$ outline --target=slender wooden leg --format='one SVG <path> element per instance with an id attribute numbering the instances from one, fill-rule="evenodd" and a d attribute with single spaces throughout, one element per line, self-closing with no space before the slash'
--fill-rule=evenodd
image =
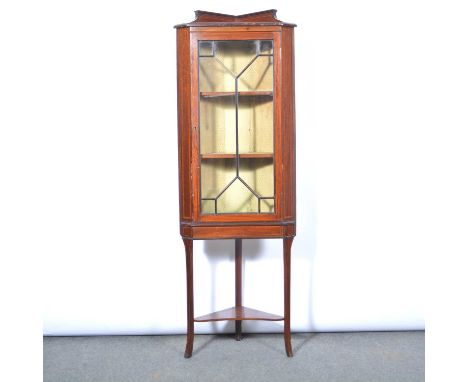
<path id="1" fill-rule="evenodd" d="M 242 239 L 235 239 L 235 304 L 236 308 L 241 308 L 242 304 Z M 242 320 L 235 320 L 235 337 L 238 342 L 242 339 Z"/>
<path id="2" fill-rule="evenodd" d="M 284 335 L 285 347 L 286 353 L 288 357 L 292 357 L 293 355 L 291 343 L 290 320 L 290 297 L 291 275 L 291 249 L 293 238 L 283 238 L 283 249 L 284 271 Z"/>
<path id="3" fill-rule="evenodd" d="M 187 289 L 187 339 L 185 353 L 184 357 L 189 359 L 192 355 L 193 344 L 194 338 L 194 308 L 193 285 L 193 240 L 189 239 L 183 239 L 185 247 L 186 257 L 186 267 Z"/>

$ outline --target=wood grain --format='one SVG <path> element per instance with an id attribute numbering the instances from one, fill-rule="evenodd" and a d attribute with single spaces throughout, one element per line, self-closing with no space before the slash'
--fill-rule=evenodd
<path id="1" fill-rule="evenodd" d="M 232 153 L 208 153 L 204 154 L 201 154 L 201 158 L 204 159 L 232 159 L 236 158 L 236 154 Z M 273 158 L 273 153 L 240 153 L 239 156 L 242 159 L 256 159 Z"/>
<path id="2" fill-rule="evenodd" d="M 178 24 L 174 28 L 204 26 L 221 27 L 225 27 L 242 25 L 249 26 L 255 26 L 255 27 L 272 25 L 277 26 L 295 26 L 295 24 L 287 23 L 277 19 L 275 9 L 268 10 L 245 14 L 239 15 L 232 15 L 212 12 L 199 10 L 195 11 L 196 19 L 190 23 Z"/>
<path id="3" fill-rule="evenodd" d="M 293 354 L 291 343 L 291 249 L 296 230 L 296 191 L 294 61 L 294 25 L 277 20 L 275 9 L 236 16 L 196 10 L 196 21 L 177 25 L 177 82 L 178 102 L 179 193 L 180 231 L 185 247 L 187 287 L 187 340 L 184 357 L 192 357 L 194 334 L 194 322 L 203 322 L 229 320 L 236 321 L 235 339 L 240 339 L 242 334 L 241 321 L 246 320 L 284 321 L 284 340 L 286 353 L 290 358 Z M 269 146 L 245 149 L 240 155 L 241 159 L 258 159 L 257 163 L 274 163 L 274 182 L 275 208 L 274 213 L 201 214 L 200 181 L 201 163 L 224 163 L 236 157 L 225 143 L 223 149 L 200 149 L 200 103 L 205 108 L 219 107 L 217 103 L 227 102 L 234 92 L 213 90 L 234 90 L 230 88 L 219 89 L 199 88 L 199 71 L 198 44 L 199 40 L 273 40 L 273 83 L 265 87 L 252 88 L 246 85 L 238 98 L 243 107 L 252 107 L 252 117 L 263 119 L 270 115 L 265 125 L 273 123 L 273 149 Z M 235 239 L 235 307 L 194 318 L 193 263 L 193 239 L 205 240 L 218 239 Z M 284 292 L 284 315 L 280 316 L 242 306 L 242 239 L 283 238 Z M 260 134 L 267 134 L 268 129 L 260 130 Z M 257 88 L 262 91 L 250 91 Z M 226 113 L 225 109 L 218 112 Z"/>
<path id="4" fill-rule="evenodd" d="M 190 358 L 192 354 L 193 345 L 194 339 L 194 303 L 193 280 L 193 240 L 187 239 L 183 239 L 185 247 L 186 255 L 186 277 L 187 279 L 186 283 L 187 291 L 187 336 L 185 354 L 185 358 Z"/>
<path id="5" fill-rule="evenodd" d="M 235 308 L 237 309 L 242 308 L 242 239 L 235 239 Z M 242 320 L 236 320 L 235 325 L 235 337 L 237 341 L 240 341 L 242 336 Z"/>
<path id="6" fill-rule="evenodd" d="M 241 306 L 239 307 L 233 307 L 223 310 L 215 312 L 195 318 L 195 322 L 223 321 L 242 320 L 253 320 L 276 321 L 282 321 L 284 318 L 278 315 L 272 314 L 265 312 Z"/>
<path id="7" fill-rule="evenodd" d="M 240 97 L 264 96 L 273 96 L 273 92 L 271 91 L 240 91 L 236 94 Z M 226 97 L 231 97 L 235 95 L 236 93 L 234 92 L 210 92 L 206 91 L 204 92 L 200 92 L 200 96 L 205 98 Z"/>

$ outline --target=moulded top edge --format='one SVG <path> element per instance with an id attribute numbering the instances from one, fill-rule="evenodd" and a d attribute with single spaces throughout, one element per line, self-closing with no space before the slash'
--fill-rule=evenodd
<path id="1" fill-rule="evenodd" d="M 175 28 L 202 26 L 213 26 L 217 27 L 238 26 L 282 26 L 295 27 L 297 24 L 287 23 L 276 18 L 276 10 L 272 9 L 268 10 L 257 12 L 240 15 L 231 15 L 206 11 L 197 10 L 195 13 L 196 18 L 193 22 L 175 25 Z"/>

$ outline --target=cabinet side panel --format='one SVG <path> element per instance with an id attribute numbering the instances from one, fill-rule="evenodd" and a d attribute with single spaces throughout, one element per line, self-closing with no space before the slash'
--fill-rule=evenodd
<path id="1" fill-rule="evenodd" d="M 192 220 L 192 206 L 190 170 L 191 146 L 191 106 L 190 102 L 191 92 L 190 59 L 190 37 L 189 28 L 181 28 L 177 30 L 177 84 L 178 106 L 178 124 L 179 180 L 179 208 L 181 220 Z"/>
<path id="2" fill-rule="evenodd" d="M 296 186 L 295 151 L 295 103 L 294 80 L 294 29 L 291 27 L 284 27 L 282 34 L 282 127 L 283 149 L 283 188 L 284 204 L 283 219 L 295 219 L 296 213 Z"/>

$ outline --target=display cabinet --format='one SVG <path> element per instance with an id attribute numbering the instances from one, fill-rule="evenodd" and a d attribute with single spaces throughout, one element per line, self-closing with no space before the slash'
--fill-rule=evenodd
<path id="1" fill-rule="evenodd" d="M 235 16 L 196 10 L 196 21 L 177 25 L 178 134 L 179 156 L 180 232 L 185 245 L 187 281 L 187 340 L 185 357 L 191 357 L 194 337 L 194 322 L 235 320 L 235 339 L 241 340 L 241 323 L 245 320 L 284 321 L 284 339 L 287 356 L 292 356 L 290 332 L 290 271 L 292 242 L 295 235 L 295 120 L 294 97 L 294 53 L 293 34 L 295 25 L 279 21 L 274 10 Z M 232 308 L 194 318 L 193 262 L 193 240 L 207 240 L 211 239 L 233 239 L 235 244 L 235 303 Z M 279 315 L 263 312 L 242 306 L 242 239 L 259 239 L 276 238 L 283 240 L 284 273 L 284 313 Z"/>

